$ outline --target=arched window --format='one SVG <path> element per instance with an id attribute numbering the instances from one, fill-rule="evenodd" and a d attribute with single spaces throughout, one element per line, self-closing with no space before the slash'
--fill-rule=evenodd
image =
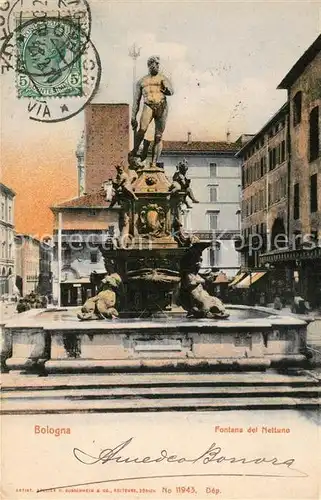
<path id="1" fill-rule="evenodd" d="M 309 145 L 310 161 L 316 160 L 319 156 L 320 150 L 320 145 L 319 122 L 319 108 L 317 105 L 311 112 L 309 118 Z"/>
<path id="2" fill-rule="evenodd" d="M 293 126 L 295 126 L 301 122 L 302 108 L 302 92 L 300 91 L 298 91 L 295 95 L 293 99 Z"/>

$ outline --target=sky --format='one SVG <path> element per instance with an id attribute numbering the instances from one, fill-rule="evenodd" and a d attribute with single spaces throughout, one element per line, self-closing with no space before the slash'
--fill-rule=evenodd
<path id="1" fill-rule="evenodd" d="M 299 1 L 203 1 L 120 1 L 92 0 L 90 4 L 92 16 L 92 40 L 98 51 L 102 65 L 101 83 L 93 102 L 132 102 L 133 62 L 127 53 L 134 42 L 141 49 L 137 64 L 137 77 L 146 75 L 146 62 L 149 55 L 160 55 L 162 70 L 172 81 L 175 92 L 168 100 L 170 107 L 164 140 L 186 140 L 189 131 L 193 140 L 225 140 L 228 130 L 233 141 L 243 133 L 256 133 L 286 100 L 286 91 L 276 88 L 284 76 L 321 31 L 321 2 L 307 0 Z M 29 102 L 16 96 L 14 71 L 1 75 L 1 181 L 16 191 L 16 230 L 41 237 L 52 232 L 52 215 L 49 207 L 60 202 L 77 196 L 77 175 L 75 150 L 84 125 L 82 113 L 66 121 L 57 123 L 38 123 L 30 120 L 26 111 Z M 47 0 L 49 5 L 56 0 Z"/>

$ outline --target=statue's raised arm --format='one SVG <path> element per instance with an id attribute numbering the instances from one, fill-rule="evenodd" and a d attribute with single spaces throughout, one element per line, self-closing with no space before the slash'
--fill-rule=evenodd
<path id="1" fill-rule="evenodd" d="M 134 131 L 134 147 L 131 153 L 131 157 L 137 157 L 139 148 L 144 138 L 146 132 L 152 120 L 154 120 L 155 126 L 155 133 L 152 154 L 152 165 L 156 165 L 160 157 L 162 149 L 162 138 L 167 119 L 168 109 L 166 97 L 173 95 L 174 91 L 171 83 L 169 79 L 159 72 L 159 56 L 151 56 L 147 62 L 149 73 L 142 78 L 137 82 L 132 111 L 131 124 Z M 138 125 L 137 116 L 142 98 L 143 96 L 143 106 L 140 118 L 139 129 L 137 130 Z"/>

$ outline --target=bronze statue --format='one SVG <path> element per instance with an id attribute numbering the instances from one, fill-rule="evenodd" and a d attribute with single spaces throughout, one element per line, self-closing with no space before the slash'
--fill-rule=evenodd
<path id="1" fill-rule="evenodd" d="M 154 120 L 155 126 L 155 132 L 151 163 L 156 165 L 160 157 L 162 149 L 162 137 L 165 129 L 168 111 L 166 96 L 173 96 L 173 89 L 171 83 L 163 74 L 159 73 L 159 63 L 160 61 L 158 56 L 153 56 L 148 59 L 147 64 L 149 70 L 149 74 L 140 79 L 136 86 L 136 90 L 133 104 L 131 124 L 134 131 L 134 147 L 131 153 L 131 157 L 136 157 L 140 146 L 144 138 L 146 132 L 152 120 Z M 140 119 L 140 125 L 137 132 L 138 123 L 136 118 L 138 113 L 142 96 L 144 101 L 143 107 Z M 145 152 L 144 156 L 146 157 L 146 150 Z"/>
<path id="2" fill-rule="evenodd" d="M 113 180 L 114 196 L 113 196 L 109 207 L 112 208 L 115 204 L 123 199 L 132 199 L 136 200 L 138 199 L 133 190 L 131 184 L 132 180 L 130 175 L 127 173 L 122 165 L 117 165 L 116 167 L 117 173 L 116 178 Z"/>
<path id="3" fill-rule="evenodd" d="M 173 176 L 172 183 L 169 189 L 172 195 L 173 195 L 179 192 L 184 192 L 184 202 L 187 208 L 192 208 L 187 201 L 188 196 L 195 204 L 200 202 L 195 198 L 194 194 L 190 185 L 192 180 L 187 178 L 186 174 L 188 170 L 188 164 L 186 160 L 183 161 L 179 162 L 176 168 L 176 171 Z"/>
<path id="4" fill-rule="evenodd" d="M 180 272 L 181 278 L 180 289 L 178 299 L 178 305 L 181 305 L 187 312 L 187 317 L 204 318 L 225 319 L 229 317 L 229 314 L 227 313 L 223 303 L 216 297 L 209 294 L 203 287 L 205 280 L 198 274 L 201 267 L 201 254 L 203 250 L 201 243 L 195 243 L 182 259 Z"/>
<path id="5" fill-rule="evenodd" d="M 101 283 L 101 289 L 97 295 L 88 299 L 82 307 L 81 312 L 76 315 L 81 320 L 89 320 L 112 319 L 118 317 L 118 312 L 116 308 L 116 292 L 122 283 L 120 276 L 116 273 L 105 276 Z"/>

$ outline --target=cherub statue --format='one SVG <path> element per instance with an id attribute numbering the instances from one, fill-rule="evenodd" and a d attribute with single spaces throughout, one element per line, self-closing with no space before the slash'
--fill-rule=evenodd
<path id="1" fill-rule="evenodd" d="M 178 302 L 187 312 L 187 317 L 225 319 L 229 316 L 221 300 L 216 297 L 209 294 L 203 287 L 205 280 L 198 274 L 201 266 L 201 261 L 200 252 L 196 251 L 192 251 L 183 258 L 181 264 L 181 278 L 180 289 L 178 298 Z M 194 245 L 197 249 L 197 244 Z"/>
<path id="2" fill-rule="evenodd" d="M 136 200 L 138 199 L 133 190 L 131 184 L 131 179 L 129 173 L 127 173 L 122 165 L 117 165 L 116 168 L 117 172 L 116 177 L 113 181 L 114 195 L 112 199 L 110 204 L 110 208 L 114 206 L 117 202 L 123 198 L 128 199 L 132 199 Z"/>
<path id="3" fill-rule="evenodd" d="M 81 320 L 89 320 L 112 319 L 117 318 L 119 314 L 116 308 L 116 292 L 122 282 L 120 276 L 116 273 L 105 276 L 101 283 L 101 289 L 97 295 L 88 299 L 82 307 L 81 312 L 76 315 Z"/>
<path id="4" fill-rule="evenodd" d="M 177 169 L 173 176 L 172 183 L 169 189 L 172 195 L 179 192 L 183 192 L 185 196 L 184 198 L 184 202 L 188 208 L 192 208 L 187 201 L 188 196 L 194 203 L 200 203 L 195 197 L 191 187 L 190 188 L 191 180 L 186 177 L 186 175 L 188 168 L 188 164 L 186 160 L 183 161 L 179 162 L 176 168 Z"/>

